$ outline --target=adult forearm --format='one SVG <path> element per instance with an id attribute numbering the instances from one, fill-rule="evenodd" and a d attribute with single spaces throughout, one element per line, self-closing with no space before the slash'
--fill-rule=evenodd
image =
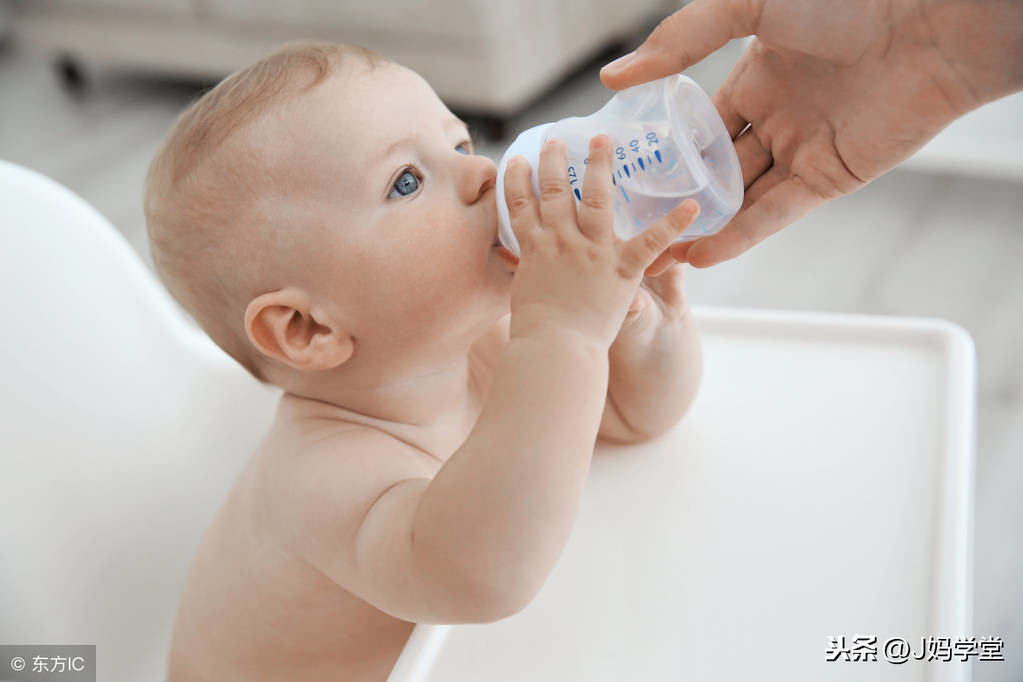
<path id="1" fill-rule="evenodd" d="M 610 347 L 608 400 L 612 402 L 622 420 L 637 434 L 647 437 L 655 437 L 672 428 L 684 415 L 695 397 L 702 374 L 702 352 L 698 330 L 692 312 L 688 312 L 678 321 L 653 328 L 638 336 L 622 336 Z"/>

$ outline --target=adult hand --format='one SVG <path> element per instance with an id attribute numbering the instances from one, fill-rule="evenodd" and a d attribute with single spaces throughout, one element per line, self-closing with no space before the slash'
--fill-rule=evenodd
<path id="1" fill-rule="evenodd" d="M 712 99 L 733 139 L 740 162 L 746 194 L 739 213 L 719 234 L 670 246 L 671 256 L 702 268 L 733 258 L 828 200 L 852 192 L 902 162 L 958 116 L 1023 86 L 1023 2 L 1008 0 L 979 3 L 966 0 L 877 0 L 865 2 L 839 2 L 820 0 L 696 0 L 664 20 L 638 49 L 601 70 L 603 84 L 615 90 L 676 73 L 695 63 L 734 38 L 756 35 Z"/>

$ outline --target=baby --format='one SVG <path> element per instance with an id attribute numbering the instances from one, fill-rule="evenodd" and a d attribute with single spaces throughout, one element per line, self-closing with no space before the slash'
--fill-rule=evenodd
<path id="1" fill-rule="evenodd" d="M 169 682 L 252 680 L 385 681 L 416 623 L 485 623 L 511 616 L 530 603 L 555 564 L 574 524 L 596 438 L 624 444 L 656 437 L 676 425 L 693 399 L 702 369 L 697 331 L 682 294 L 682 268 L 667 249 L 699 211 L 692 200 L 627 242 L 612 233 L 611 140 L 594 137 L 579 210 L 569 189 L 563 143 L 551 141 L 540 154 L 540 198 L 531 191 L 529 163 L 515 158 L 506 174 L 506 196 L 521 258 L 498 246 L 494 162 L 475 153 L 464 123 L 452 115 L 421 76 L 370 51 L 344 45 L 305 42 L 290 44 L 220 83 L 181 115 L 154 160 L 147 179 L 145 205 L 153 259 L 163 282 L 213 339 L 258 379 L 284 389 L 274 421 L 260 447 L 248 461 L 197 549 L 177 616 L 169 660 Z"/>

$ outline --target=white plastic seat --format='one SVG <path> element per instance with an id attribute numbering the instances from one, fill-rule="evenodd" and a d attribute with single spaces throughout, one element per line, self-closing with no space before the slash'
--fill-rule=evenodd
<path id="1" fill-rule="evenodd" d="M 254 380 L 187 320 L 160 284 L 117 231 L 98 212 L 62 186 L 28 169 L 0 160 L 0 327 L 2 331 L 0 426 L 0 642 L 32 644 L 96 644 L 100 680 L 162 680 L 174 613 L 195 548 L 243 461 L 260 438 L 276 404 L 277 393 Z"/>

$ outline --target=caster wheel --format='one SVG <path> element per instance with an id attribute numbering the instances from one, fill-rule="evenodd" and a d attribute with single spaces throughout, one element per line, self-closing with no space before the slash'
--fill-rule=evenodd
<path id="1" fill-rule="evenodd" d="M 87 80 L 84 68 L 79 60 L 69 55 L 61 55 L 54 61 L 54 67 L 59 81 L 61 85 L 65 90 L 74 94 L 81 94 L 84 90 L 87 84 Z"/>

